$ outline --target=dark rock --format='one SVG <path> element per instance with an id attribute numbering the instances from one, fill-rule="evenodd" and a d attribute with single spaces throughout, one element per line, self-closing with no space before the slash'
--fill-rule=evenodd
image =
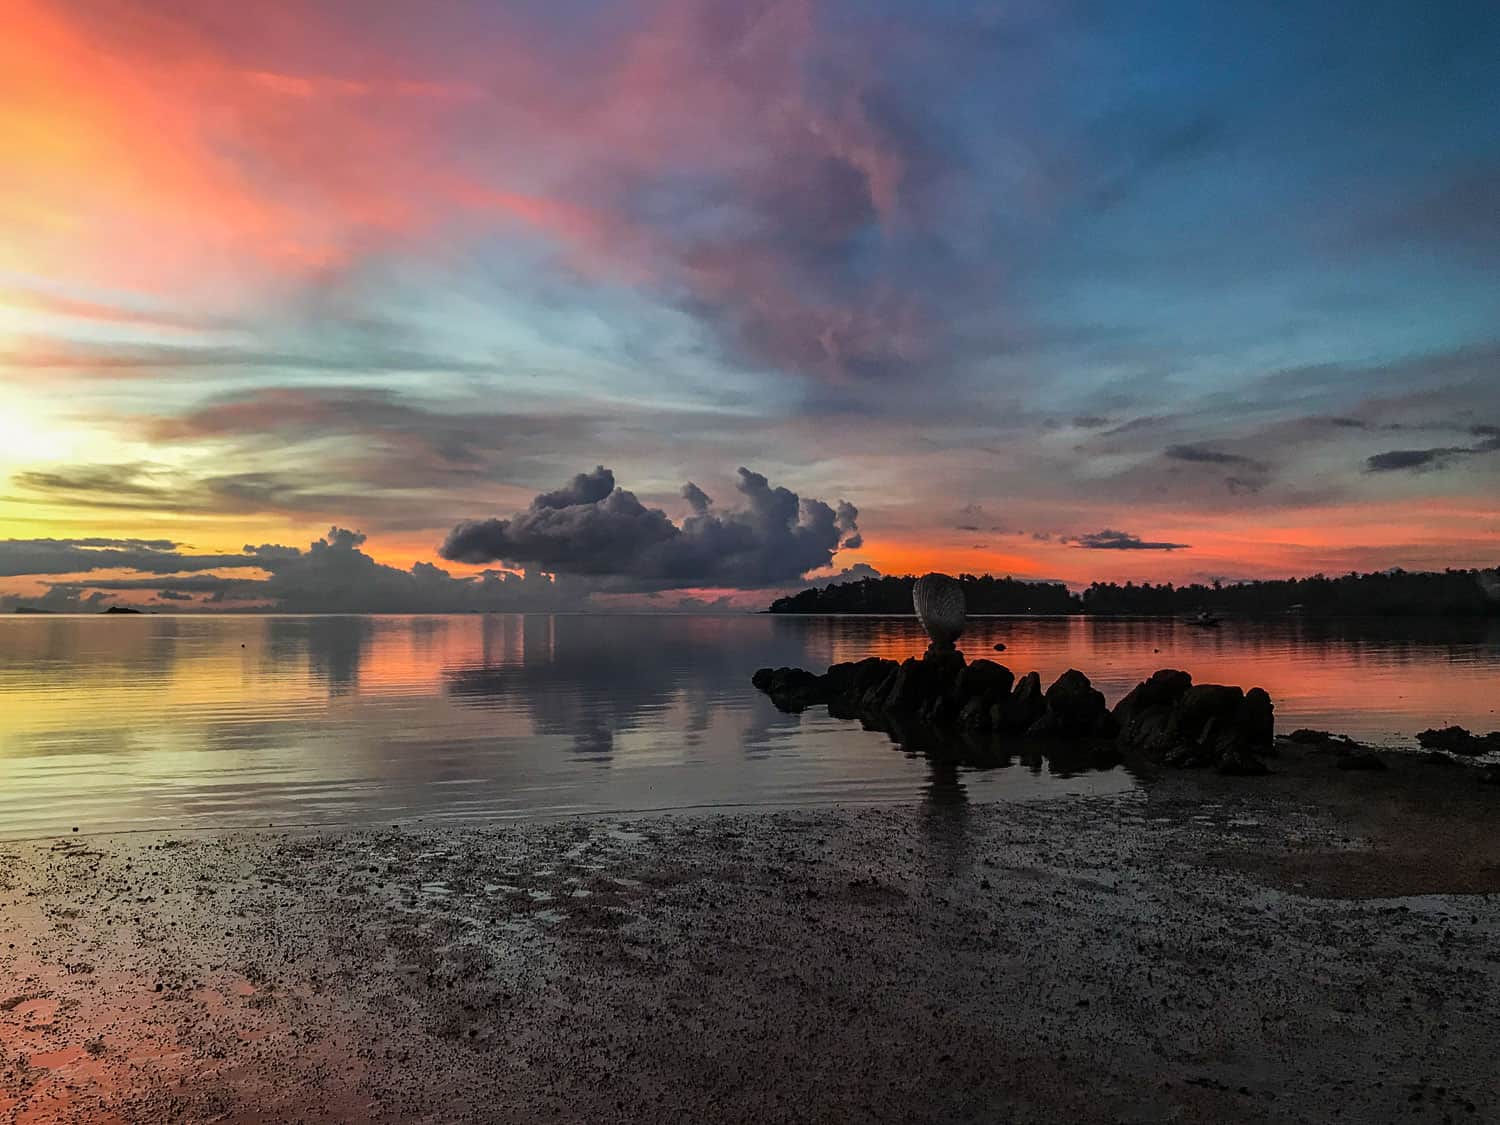
<path id="1" fill-rule="evenodd" d="M 1366 750 L 1359 750 L 1340 755 L 1335 762 L 1335 767 L 1342 770 L 1381 771 L 1388 769 L 1387 763 L 1376 753 Z"/>
<path id="2" fill-rule="evenodd" d="M 1028 734 L 1064 737 L 1079 737 L 1091 734 L 1098 728 L 1102 717 L 1108 714 L 1106 702 L 1101 692 L 1093 688 L 1087 676 L 1074 669 L 1068 669 L 1047 690 L 1044 696 L 1044 710 L 1028 730 Z"/>
<path id="3" fill-rule="evenodd" d="M 1343 744 L 1348 741 L 1345 736 L 1335 735 L 1330 732 L 1307 728 L 1298 728 L 1285 736 L 1286 740 L 1295 744 L 1308 746 L 1333 747 Z"/>
<path id="4" fill-rule="evenodd" d="M 1192 685 L 1191 676 L 1186 672 L 1173 669 L 1161 669 L 1135 687 L 1117 703 L 1112 713 L 1123 728 L 1128 726 L 1130 718 L 1137 712 L 1155 707 L 1175 705 Z"/>
<path id="5" fill-rule="evenodd" d="M 963 669 L 957 678 L 956 693 L 958 698 L 965 700 L 981 696 L 990 696 L 996 699 L 1009 693 L 1015 679 L 1014 674 L 1004 665 L 985 659 L 978 659 Z"/>
<path id="6" fill-rule="evenodd" d="M 1117 742 L 1121 746 L 1140 753 L 1159 755 L 1166 765 L 1185 768 L 1212 767 L 1225 774 L 1251 775 L 1269 772 L 1262 758 L 1275 753 L 1274 706 L 1269 694 L 1257 687 L 1244 692 L 1240 687 L 1209 684 L 1193 685 L 1187 673 L 1165 668 L 1137 686 L 1118 703 L 1110 716 L 1118 726 Z"/>
<path id="7" fill-rule="evenodd" d="M 817 704 L 828 702 L 836 693 L 828 675 L 819 676 L 800 668 L 784 667 L 775 669 L 760 669 L 752 677 L 752 684 L 769 695 L 774 705 L 783 711 L 795 713 Z"/>
<path id="8" fill-rule="evenodd" d="M 1236 747 L 1216 755 L 1218 759 L 1214 769 L 1221 774 L 1243 776 L 1255 776 L 1270 773 L 1269 769 L 1255 753 L 1243 747 Z"/>
<path id="9" fill-rule="evenodd" d="M 988 696 L 976 695 L 967 700 L 958 713 L 957 720 L 962 727 L 974 730 L 987 730 L 993 728 L 991 717 L 994 705 Z"/>
<path id="10" fill-rule="evenodd" d="M 936 647 L 928 647 L 922 659 L 933 695 L 939 694 L 952 698 L 956 697 L 960 679 L 966 669 L 966 660 L 961 651 Z"/>
<path id="11" fill-rule="evenodd" d="M 1173 669 L 1161 669 L 1135 687 L 1117 703 L 1111 714 L 1118 731 L 1118 737 L 1123 744 L 1137 749 L 1159 752 L 1171 749 L 1173 740 L 1170 730 L 1172 709 L 1192 685 L 1189 673 Z"/>
<path id="12" fill-rule="evenodd" d="M 1013 691 L 992 709 L 992 722 L 995 729 L 1002 732 L 1017 733 L 1027 731 L 1045 712 L 1045 702 L 1039 674 L 1034 671 L 1028 673 L 1017 682 Z"/>
<path id="13" fill-rule="evenodd" d="M 876 682 L 861 695 L 858 702 L 860 707 L 866 710 L 876 710 L 884 706 L 884 702 L 891 693 L 900 670 L 900 666 L 893 661 L 888 661 L 889 668 L 881 679 Z"/>
<path id="14" fill-rule="evenodd" d="M 1197 768 L 1216 764 L 1216 756 L 1213 751 L 1192 742 L 1177 745 L 1166 753 L 1163 760 L 1166 764 L 1175 768 Z"/>
<path id="15" fill-rule="evenodd" d="M 1273 746 L 1275 726 L 1274 705 L 1269 694 L 1263 688 L 1255 687 L 1248 690 L 1233 720 L 1235 731 L 1252 748 L 1267 750 Z"/>
<path id="16" fill-rule="evenodd" d="M 1202 742 L 1205 729 L 1211 719 L 1229 720 L 1237 713 L 1244 699 L 1244 692 L 1239 687 L 1200 683 L 1189 688 L 1174 707 L 1171 725 L 1172 732 L 1181 738 Z"/>
<path id="17" fill-rule="evenodd" d="M 1112 739 L 1117 737 L 1120 731 L 1119 724 L 1109 712 L 1105 711 L 1099 714 L 1093 726 L 1088 732 L 1090 736 L 1102 739 Z"/>
<path id="18" fill-rule="evenodd" d="M 1461 727 L 1451 726 L 1446 728 L 1424 730 L 1417 735 L 1418 743 L 1428 750 L 1439 750 L 1470 757 L 1491 753 L 1500 753 L 1500 730 L 1484 735 L 1476 735 Z"/>
<path id="19" fill-rule="evenodd" d="M 831 666 L 827 674 L 831 687 L 836 694 L 847 696 L 862 695 L 885 678 L 899 666 L 895 662 L 877 657 L 871 657 L 855 662 L 846 662 Z"/>
<path id="20" fill-rule="evenodd" d="M 883 709 L 891 711 L 917 711 L 928 696 L 929 673 L 924 661 L 914 658 L 909 658 L 901 664 L 892 680 L 882 704 Z"/>

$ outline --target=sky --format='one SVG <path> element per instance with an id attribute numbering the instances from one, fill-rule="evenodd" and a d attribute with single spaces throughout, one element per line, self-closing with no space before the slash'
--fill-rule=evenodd
<path id="1" fill-rule="evenodd" d="M 0 0 L 8 31 L 0 51 L 0 605 L 290 610 L 753 606 L 818 579 L 936 569 L 1056 580 L 1199 580 L 1500 563 L 1500 8 L 1488 0 L 1361 2 L 685 0 L 519 2 Z"/>

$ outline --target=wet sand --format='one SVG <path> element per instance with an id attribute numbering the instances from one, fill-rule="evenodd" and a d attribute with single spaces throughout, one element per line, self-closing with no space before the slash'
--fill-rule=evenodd
<path id="1" fill-rule="evenodd" d="M 1271 1122 L 1500 1120 L 1500 786 L 1478 784 L 1473 770 L 1393 757 L 1388 771 L 1336 771 L 1329 753 L 1294 749 L 1263 779 L 1188 773 L 1150 777 L 1134 793 L 972 807 L 940 787 L 927 805 L 550 822 L 472 828 L 247 832 L 0 842 L 0 1120 L 761 1121 Z"/>

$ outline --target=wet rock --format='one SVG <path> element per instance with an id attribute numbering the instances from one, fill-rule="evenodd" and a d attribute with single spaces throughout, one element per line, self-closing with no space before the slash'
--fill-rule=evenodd
<path id="1" fill-rule="evenodd" d="M 1250 746 L 1264 750 L 1270 750 L 1274 743 L 1274 705 L 1268 692 L 1258 686 L 1248 690 L 1233 720 L 1234 728 Z"/>
<path id="2" fill-rule="evenodd" d="M 1009 693 L 1015 681 L 1014 675 L 1007 666 L 985 659 L 978 659 L 963 669 L 958 676 L 956 687 L 957 696 L 965 700 L 980 696 L 993 696 L 995 701 Z"/>
<path id="3" fill-rule="evenodd" d="M 1288 741 L 1300 745 L 1322 745 L 1334 740 L 1335 736 L 1330 732 L 1308 728 L 1297 728 L 1285 736 Z"/>
<path id="4" fill-rule="evenodd" d="M 1214 767 L 1220 774 L 1243 776 L 1253 776 L 1267 774 L 1270 770 L 1261 758 L 1251 750 L 1240 746 L 1218 753 Z"/>
<path id="5" fill-rule="evenodd" d="M 1087 676 L 1076 669 L 1068 669 L 1047 690 L 1044 696 L 1044 711 L 1028 730 L 1029 734 L 1059 737 L 1079 737 L 1101 733 L 1101 725 L 1109 718 L 1107 705 L 1102 693 L 1093 688 Z"/>
<path id="6" fill-rule="evenodd" d="M 830 686 L 835 694 L 846 696 L 862 696 L 883 681 L 899 667 L 896 662 L 876 657 L 870 657 L 859 661 L 836 664 L 830 667 L 827 674 Z"/>
<path id="7" fill-rule="evenodd" d="M 1446 728 L 1424 730 L 1417 735 L 1418 743 L 1428 750 L 1441 750 L 1464 756 L 1472 757 L 1492 753 L 1500 753 L 1500 730 L 1484 735 L 1476 735 L 1461 727 L 1451 726 Z"/>
<path id="8" fill-rule="evenodd" d="M 1247 691 L 1235 686 L 1208 684 L 1194 685 L 1186 672 L 1165 668 L 1135 687 L 1116 707 L 1111 716 L 1118 725 L 1118 744 L 1139 753 L 1159 755 L 1166 765 L 1183 768 L 1211 767 L 1228 774 L 1249 775 L 1269 772 L 1262 758 L 1275 753 L 1274 706 L 1268 693 L 1257 687 Z"/>
<path id="9" fill-rule="evenodd" d="M 1192 685 L 1189 673 L 1173 669 L 1162 669 L 1139 684 L 1117 703 L 1111 714 L 1119 732 L 1118 736 L 1123 745 L 1158 752 L 1172 748 L 1172 737 L 1169 731 L 1173 708 Z"/>
<path id="10" fill-rule="evenodd" d="M 992 715 L 995 704 L 991 702 L 989 696 L 977 695 L 968 699 L 959 710 L 957 720 L 960 726 L 975 730 L 987 730 L 993 728 Z"/>
<path id="11" fill-rule="evenodd" d="M 1190 673 L 1174 669 L 1161 669 L 1139 684 L 1117 703 L 1112 713 L 1124 728 L 1135 714 L 1151 708 L 1175 705 L 1192 685 Z"/>
<path id="12" fill-rule="evenodd" d="M 1244 699 L 1244 692 L 1240 687 L 1211 684 L 1199 684 L 1189 688 L 1174 707 L 1171 726 L 1174 733 L 1183 738 L 1202 742 L 1211 720 L 1227 721 L 1237 713 Z"/>
<path id="13" fill-rule="evenodd" d="M 1287 741 L 1299 745 L 1328 749 L 1341 750 L 1361 745 L 1347 736 L 1310 728 L 1299 728 L 1284 737 Z"/>
<path id="14" fill-rule="evenodd" d="M 752 684 L 769 695 L 774 705 L 786 712 L 795 713 L 817 704 L 828 702 L 836 693 L 828 675 L 819 676 L 800 668 L 783 667 L 775 669 L 761 668 L 752 676 Z"/>
<path id="15" fill-rule="evenodd" d="M 928 670 L 923 661 L 917 658 L 908 658 L 899 667 L 881 704 L 884 709 L 890 711 L 917 711 L 928 695 Z"/>
<path id="16" fill-rule="evenodd" d="M 932 696 L 942 695 L 951 699 L 956 697 L 960 680 L 967 668 L 967 663 L 963 653 L 955 649 L 929 646 L 922 659 Z"/>
<path id="17" fill-rule="evenodd" d="M 1045 710 L 1044 695 L 1038 672 L 1033 671 L 1028 673 L 1019 680 L 1010 694 L 992 708 L 992 725 L 996 731 L 1011 733 L 1025 732 L 1041 717 Z"/>

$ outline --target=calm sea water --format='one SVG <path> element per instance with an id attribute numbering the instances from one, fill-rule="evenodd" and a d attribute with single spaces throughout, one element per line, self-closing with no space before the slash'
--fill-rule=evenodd
<path id="1" fill-rule="evenodd" d="M 956 802 L 1119 790 L 1134 784 L 1125 771 L 1058 757 L 1000 755 L 978 769 L 931 747 L 902 749 L 887 736 L 814 710 L 797 717 L 780 714 L 748 682 L 755 667 L 917 654 L 925 641 L 912 619 L 676 616 L 494 615 L 440 617 L 14 617 L 0 619 L 0 836 L 127 829 L 520 816 L 703 806 L 918 800 Z M 992 619 L 972 620 L 962 648 L 1051 678 L 1072 665 L 1086 671 L 1112 702 L 1142 676 L 1165 665 L 1189 669 L 1198 681 L 1265 686 L 1276 701 L 1280 729 L 1312 724 L 1389 745 L 1410 745 L 1417 729 L 1452 723 L 1486 731 L 1500 726 L 1500 627 L 1476 623 L 1230 622 L 1213 631 L 1167 620 Z"/>

